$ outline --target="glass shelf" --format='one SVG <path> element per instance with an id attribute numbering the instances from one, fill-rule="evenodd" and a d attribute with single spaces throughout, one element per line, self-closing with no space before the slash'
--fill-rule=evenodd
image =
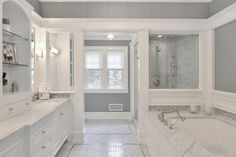
<path id="1" fill-rule="evenodd" d="M 18 66 L 28 67 L 30 65 L 25 64 L 15 63 L 7 63 L 3 62 L 3 65 Z"/>
<path id="2" fill-rule="evenodd" d="M 3 30 L 3 36 L 8 36 L 8 37 L 21 39 L 27 41 L 28 41 L 30 40 L 18 34 L 8 31 L 3 29 L 2 32 Z"/>

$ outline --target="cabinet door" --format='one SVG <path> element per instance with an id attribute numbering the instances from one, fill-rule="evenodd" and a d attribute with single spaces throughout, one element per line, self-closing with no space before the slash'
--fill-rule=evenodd
<path id="1" fill-rule="evenodd" d="M 60 134 L 61 130 L 61 125 L 62 125 L 60 121 L 60 114 L 59 116 L 58 112 L 56 112 L 54 117 L 53 120 L 52 135 L 52 145 L 53 151 L 57 148 L 61 137 L 60 136 L 61 132 Z"/>
<path id="2" fill-rule="evenodd" d="M 60 119 L 62 126 L 61 124 L 61 129 L 60 136 L 64 138 L 68 133 L 69 125 L 68 112 L 68 108 L 69 107 L 65 106 L 60 110 L 59 115 L 60 115 Z"/>
<path id="3" fill-rule="evenodd" d="M 57 111 L 55 113 L 53 120 L 52 137 L 52 152 L 55 153 L 59 148 L 64 141 L 63 142 L 68 134 L 69 126 L 69 120 L 68 116 L 69 116 L 68 106 L 66 105 L 64 105 L 57 109 Z"/>
<path id="4" fill-rule="evenodd" d="M 18 139 L 17 142 L 16 142 L 0 152 L 0 157 L 26 157 L 27 155 L 27 153 L 25 147 L 25 142 L 23 138 L 22 139 Z"/>

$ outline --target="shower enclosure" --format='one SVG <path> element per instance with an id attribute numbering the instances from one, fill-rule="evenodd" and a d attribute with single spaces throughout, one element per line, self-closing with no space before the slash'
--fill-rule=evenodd
<path id="1" fill-rule="evenodd" d="M 199 39 L 198 35 L 168 35 L 150 34 L 149 39 L 149 69 L 149 77 L 150 81 L 149 82 L 150 89 L 197 89 L 199 86 L 199 69 L 198 71 L 199 63 L 198 59 L 199 51 Z"/>

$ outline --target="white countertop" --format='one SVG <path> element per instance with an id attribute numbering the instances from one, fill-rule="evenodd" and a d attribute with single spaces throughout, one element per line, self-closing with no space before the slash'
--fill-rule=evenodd
<path id="1" fill-rule="evenodd" d="M 42 101 L 35 103 L 33 103 L 32 108 L 32 109 L 26 112 L 20 114 L 8 119 L 1 121 L 0 122 L 0 140 L 2 140 L 15 132 L 28 126 L 31 126 L 48 115 L 54 112 L 56 109 L 58 107 L 65 103 L 69 99 L 52 99 L 48 100 Z"/>

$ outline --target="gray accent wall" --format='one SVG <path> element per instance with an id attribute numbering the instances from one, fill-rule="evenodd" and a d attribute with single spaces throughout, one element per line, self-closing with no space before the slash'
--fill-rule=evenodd
<path id="1" fill-rule="evenodd" d="M 36 12 L 41 15 L 41 2 L 38 1 L 40 0 L 26 0 L 30 5 L 34 7 L 35 12 Z"/>
<path id="2" fill-rule="evenodd" d="M 124 112 L 130 112 L 130 95 L 126 93 L 88 93 L 86 94 L 85 95 L 85 112 L 109 112 L 109 104 L 123 104 L 124 106 Z"/>
<path id="3" fill-rule="evenodd" d="M 128 93 L 86 93 L 85 96 L 85 112 L 108 112 L 109 110 L 109 104 L 123 104 L 124 106 L 124 112 L 130 112 L 130 92 Z M 129 46 L 129 43 L 132 41 L 126 40 L 119 40 L 121 41 L 115 40 L 110 41 L 106 40 L 85 40 L 84 45 L 87 46 Z"/>
<path id="4" fill-rule="evenodd" d="M 46 18 L 163 18 L 186 19 L 205 19 L 209 17 L 209 3 L 139 3 L 117 2 L 116 3 L 102 2 L 93 3 L 87 2 L 43 2 L 42 5 L 41 15 Z"/>
<path id="5" fill-rule="evenodd" d="M 210 3 L 136 3 L 123 2 L 117 3 L 101 2 L 97 3 L 85 2 L 39 2 L 39 0 L 25 0 L 34 7 L 35 11 L 43 17 L 48 18 L 163 18 L 186 19 L 205 19 L 212 16 L 217 13 L 236 2 L 236 0 L 214 0 Z"/>
<path id="6" fill-rule="evenodd" d="M 209 17 L 212 16 L 217 13 L 229 6 L 236 2 L 236 0 L 213 0 L 209 5 Z"/>
<path id="7" fill-rule="evenodd" d="M 236 93 L 236 70 L 235 72 L 236 64 L 236 43 L 235 45 L 236 37 L 236 21 L 234 21 L 230 23 L 216 29 L 215 32 L 215 89 L 217 90 Z"/>

